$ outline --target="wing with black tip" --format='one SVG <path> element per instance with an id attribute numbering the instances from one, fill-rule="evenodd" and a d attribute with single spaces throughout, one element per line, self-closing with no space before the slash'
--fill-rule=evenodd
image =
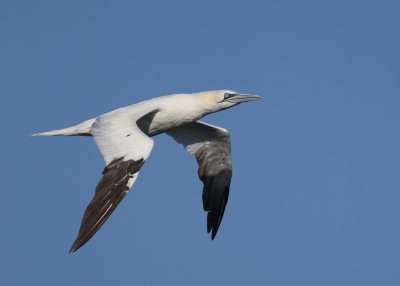
<path id="1" fill-rule="evenodd" d="M 199 177 L 204 184 L 202 197 L 204 210 L 207 211 L 207 231 L 211 233 L 212 240 L 216 235 L 224 214 L 229 195 L 229 190 L 232 173 L 232 168 L 230 146 L 230 136 L 226 129 L 199 121 L 171 129 L 166 132 L 178 142 L 182 144 L 188 151 L 196 157 L 199 166 L 198 173 Z"/>
<path id="2" fill-rule="evenodd" d="M 104 158 L 106 163 L 102 178 L 97 185 L 94 197 L 85 210 L 78 235 L 69 252 L 74 252 L 86 243 L 102 226 L 125 196 L 137 178 L 141 167 L 150 154 L 154 144 L 153 140 L 141 131 L 135 122 L 146 114 L 139 113 L 123 112 L 127 110 L 116 110 L 118 111 L 106 114 L 96 119 L 91 129 L 91 134 Z"/>

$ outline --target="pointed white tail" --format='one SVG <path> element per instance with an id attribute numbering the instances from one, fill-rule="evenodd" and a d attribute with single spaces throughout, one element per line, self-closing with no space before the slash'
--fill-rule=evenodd
<path id="1" fill-rule="evenodd" d="M 83 122 L 77 125 L 68 128 L 39 133 L 31 134 L 31 136 L 71 136 L 84 135 L 88 136 L 92 135 L 90 133 L 91 127 L 95 121 L 96 119 L 95 117 L 94 119 L 90 119 Z"/>

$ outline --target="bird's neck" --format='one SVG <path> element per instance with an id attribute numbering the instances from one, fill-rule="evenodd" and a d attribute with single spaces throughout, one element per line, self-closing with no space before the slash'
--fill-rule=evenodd
<path id="1" fill-rule="evenodd" d="M 157 106 L 158 112 L 154 116 L 150 125 L 149 132 L 150 135 L 154 135 L 162 133 L 172 128 L 195 121 L 210 113 L 215 112 L 207 104 L 203 104 L 194 94 L 176 94 L 174 95 L 166 96 L 157 102 Z"/>

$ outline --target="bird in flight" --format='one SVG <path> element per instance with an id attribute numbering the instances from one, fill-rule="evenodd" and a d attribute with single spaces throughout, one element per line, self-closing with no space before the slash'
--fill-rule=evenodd
<path id="1" fill-rule="evenodd" d="M 189 94 L 176 94 L 158 97 L 125 107 L 117 109 L 68 128 L 33 134 L 33 136 L 92 136 L 105 161 L 106 166 L 102 172 L 103 176 L 97 184 L 94 197 L 85 210 L 77 238 L 72 245 L 70 252 L 74 252 L 84 245 L 100 228 L 113 212 L 132 186 L 137 178 L 141 167 L 150 155 L 154 144 L 152 137 L 162 133 L 166 133 L 183 146 L 197 159 L 199 179 L 204 183 L 202 198 L 204 209 L 207 213 L 207 233 L 211 232 L 211 239 L 215 238 L 223 216 L 228 199 L 232 170 L 229 133 L 226 129 L 203 122 L 198 120 L 208 114 L 220 111 L 248 101 L 259 99 L 258 95 L 242 94 L 229 90 L 215 90 Z"/>

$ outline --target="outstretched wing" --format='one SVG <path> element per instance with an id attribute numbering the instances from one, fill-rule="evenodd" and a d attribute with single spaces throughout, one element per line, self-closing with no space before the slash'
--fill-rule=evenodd
<path id="1" fill-rule="evenodd" d="M 122 109 L 104 115 L 97 118 L 92 127 L 91 132 L 97 145 L 105 160 L 106 166 L 103 172 L 103 176 L 97 185 L 94 197 L 86 209 L 84 213 L 78 235 L 69 252 L 74 252 L 86 243 L 100 228 L 109 217 L 127 193 L 137 178 L 140 169 L 143 164 L 150 154 L 154 144 L 153 140 L 141 131 L 135 122 L 144 114 L 132 113 Z"/>
<path id="2" fill-rule="evenodd" d="M 198 173 L 199 177 L 204 184 L 202 197 L 204 210 L 208 212 L 207 219 L 207 232 L 212 231 L 211 236 L 213 240 L 216 235 L 223 217 L 225 208 L 228 200 L 230 183 L 232 174 L 232 168 L 230 148 L 230 137 L 228 131 L 222 128 L 205 123 L 205 122 L 198 121 L 172 129 L 166 132 L 178 142 L 182 144 L 188 151 L 196 157 L 199 166 Z"/>

